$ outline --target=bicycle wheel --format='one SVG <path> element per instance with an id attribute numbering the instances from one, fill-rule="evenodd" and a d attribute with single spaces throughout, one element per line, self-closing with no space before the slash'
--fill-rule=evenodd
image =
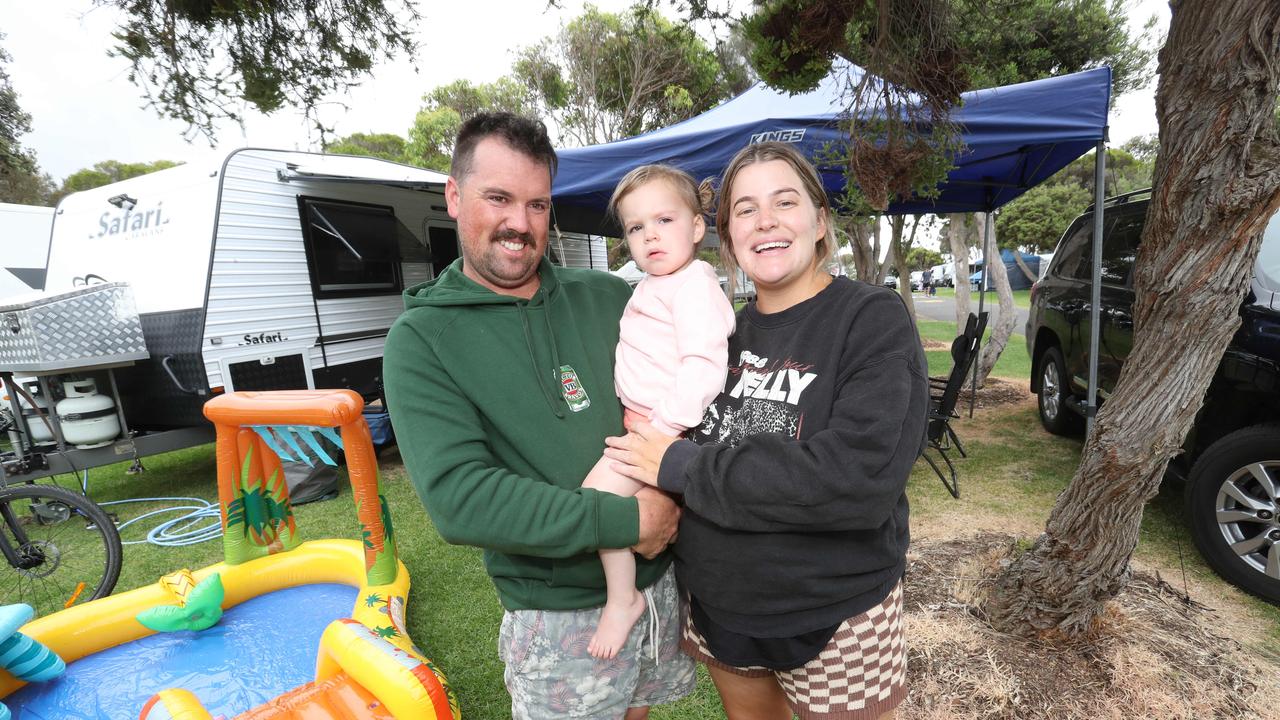
<path id="1" fill-rule="evenodd" d="M 100 507 L 84 496 L 53 485 L 34 484 L 10 486 L 0 489 L 0 548 L 13 571 L 9 573 L 0 572 L 0 603 L 28 603 L 41 616 L 109 595 L 115 586 L 121 567 L 122 547 L 115 525 Z"/>

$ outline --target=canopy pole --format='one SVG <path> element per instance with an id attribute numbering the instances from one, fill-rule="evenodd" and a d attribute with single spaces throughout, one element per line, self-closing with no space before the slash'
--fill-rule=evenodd
<path id="1" fill-rule="evenodd" d="M 988 282 L 990 263 L 989 244 L 992 231 L 992 212 L 989 210 L 984 213 L 983 242 L 982 246 L 983 268 L 979 288 L 979 300 L 978 317 L 980 318 L 984 310 L 985 291 Z M 973 364 L 973 371 L 969 409 L 969 418 L 973 417 L 976 400 L 977 386 L 981 352 L 983 344 L 983 338 L 979 335 L 976 351 L 980 357 Z"/>
<path id="2" fill-rule="evenodd" d="M 1092 434 L 1097 410 L 1097 391 L 1098 357 L 1100 341 L 1101 266 L 1103 246 L 1106 138 L 1097 143 L 1095 155 L 1095 178 L 1094 222 L 1092 244 L 1091 293 L 1090 316 L 1090 346 L 1088 366 L 1088 391 L 1085 407 L 1086 429 L 1086 439 Z M 1063 382 L 1069 382 L 1069 378 L 1062 378 Z"/>

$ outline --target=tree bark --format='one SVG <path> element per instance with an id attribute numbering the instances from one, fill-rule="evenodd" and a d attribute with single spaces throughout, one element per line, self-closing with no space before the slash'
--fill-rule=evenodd
<path id="1" fill-rule="evenodd" d="M 964 330 L 970 310 L 969 279 L 970 272 L 969 265 L 970 215 L 963 213 L 955 213 L 949 215 L 950 225 L 947 233 L 953 257 L 953 269 L 954 304 L 957 328 L 956 332 L 957 336 Z"/>
<path id="2" fill-rule="evenodd" d="M 1272 0 L 1182 0 L 1173 3 L 1169 39 L 1159 55 L 1159 85 L 1156 97 L 1160 144 L 1153 192 L 1137 263 L 1134 346 L 1112 395 L 1101 411 L 1072 481 L 1057 500 L 1043 535 L 999 576 L 986 608 L 996 626 L 1012 631 L 1071 636 L 1091 631 L 1106 603 L 1125 585 L 1145 503 L 1156 493 L 1169 459 L 1179 452 L 1213 374 L 1239 322 L 1238 312 L 1267 220 L 1280 204 L 1280 154 L 1274 119 L 1280 73 L 1280 4 Z"/>
<path id="3" fill-rule="evenodd" d="M 891 238 L 890 255 L 885 265 L 891 264 L 898 272 L 898 292 L 902 298 L 913 323 L 916 316 L 910 283 L 910 275 L 905 258 L 907 249 L 903 242 L 903 234 L 905 226 L 906 216 L 902 215 L 894 215 L 891 219 Z M 911 237 L 914 237 L 914 229 Z"/>
<path id="4" fill-rule="evenodd" d="M 984 258 L 984 278 L 988 273 L 995 288 L 998 302 L 995 325 L 988 325 L 991 329 L 989 337 L 983 344 L 981 353 L 978 359 L 978 386 L 982 387 L 1005 348 L 1016 325 L 1016 320 L 1011 287 L 994 232 L 994 223 L 992 223 L 992 235 L 987 243 L 991 251 L 991 258 Z M 986 213 L 973 213 L 974 224 L 981 239 L 986 218 Z"/>
<path id="5" fill-rule="evenodd" d="M 890 265 L 888 256 L 882 264 L 879 260 L 881 246 L 882 216 L 878 214 L 870 218 L 871 261 L 874 272 L 874 284 L 883 285 Z"/>
<path id="6" fill-rule="evenodd" d="M 849 238 L 850 247 L 853 258 L 855 274 L 858 279 L 868 283 L 877 283 L 879 269 L 873 249 L 873 223 L 866 218 L 861 216 L 855 217 L 841 216 L 836 220 Z"/>

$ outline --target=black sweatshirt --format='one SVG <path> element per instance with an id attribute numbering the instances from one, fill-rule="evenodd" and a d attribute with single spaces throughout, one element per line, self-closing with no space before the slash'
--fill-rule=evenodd
<path id="1" fill-rule="evenodd" d="M 906 482 L 925 439 L 928 392 L 926 365 L 918 335 L 901 299 L 892 290 L 838 277 L 817 295 L 780 313 L 761 314 L 752 303 L 740 312 L 731 342 L 726 387 L 708 409 L 702 424 L 667 450 L 659 471 L 659 487 L 683 495 L 685 509 L 676 546 L 678 578 L 714 622 L 733 632 L 760 638 L 790 637 L 834 625 L 881 602 L 902 576 L 909 538 Z"/>

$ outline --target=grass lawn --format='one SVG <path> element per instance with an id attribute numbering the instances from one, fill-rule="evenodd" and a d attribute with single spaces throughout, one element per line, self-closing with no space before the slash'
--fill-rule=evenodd
<path id="1" fill-rule="evenodd" d="M 468 720 L 508 718 L 510 709 L 495 648 L 501 610 L 476 548 L 448 546 L 436 534 L 393 451 L 383 455 L 382 470 L 401 554 L 414 579 L 407 619 L 415 641 L 449 677 Z M 1069 481 L 1078 461 L 1081 441 L 1048 435 L 1040 428 L 1033 402 L 978 412 L 978 417 L 954 423 L 971 456 L 957 461 L 963 498 L 954 501 L 923 462 L 918 462 L 909 484 L 914 539 L 937 540 L 982 530 L 1017 533 L 1029 538 L 1040 532 L 1055 499 Z M 1197 601 L 1216 603 L 1224 597 L 1272 629 L 1257 640 L 1260 649 L 1280 641 L 1280 614 L 1273 607 L 1247 598 L 1217 579 L 1197 556 L 1181 518 L 1181 487 L 1164 487 L 1145 512 L 1136 560 L 1159 568 L 1167 581 L 1182 588 L 1183 574 Z M 212 445 L 146 459 L 147 473 L 126 476 L 124 464 L 91 471 L 90 490 L 98 503 L 133 497 L 188 496 L 216 499 Z M 145 544 L 127 546 L 118 591 L 153 583 L 160 575 L 183 567 L 198 568 L 222 559 L 221 543 L 213 541 L 187 547 L 163 548 Z M 338 499 L 295 507 L 302 538 L 356 537 L 357 525 L 349 487 L 343 486 Z M 716 693 L 703 672 L 695 695 L 678 703 L 653 710 L 652 718 L 696 719 L 722 716 Z M 1013 337 L 997 367 L 997 375 L 1025 384 L 1028 363 L 1020 337 Z M 920 330 L 925 339 L 951 340 L 950 323 L 921 321 Z M 125 520 L 164 502 L 109 507 Z M 930 352 L 929 359 L 933 374 L 946 373 L 951 361 L 945 352 Z M 141 538 L 147 528 L 131 527 L 124 531 L 125 540 Z M 72 478 L 62 478 L 64 487 L 74 485 Z"/>
<path id="2" fill-rule="evenodd" d="M 917 327 L 922 339 L 944 344 L 945 349 L 926 350 L 926 358 L 929 368 L 929 373 L 934 376 L 946 375 L 952 367 L 952 360 L 950 354 L 950 345 L 956 336 L 955 323 L 947 321 L 935 321 L 917 318 Z M 998 377 L 1014 379 L 1025 385 L 1029 382 L 1031 367 L 1024 336 L 1020 334 L 1011 334 L 1005 347 L 997 361 L 992 374 Z M 984 344 L 991 333 L 989 327 L 984 334 Z"/>
<path id="3" fill-rule="evenodd" d="M 1028 310 L 1030 301 L 1030 289 L 1022 289 L 1012 291 L 1014 305 L 1018 308 Z M 937 289 L 937 296 L 942 297 L 954 297 L 955 293 L 953 288 L 941 287 Z M 995 295 L 994 291 L 988 291 L 989 302 L 994 304 L 998 302 Z M 971 291 L 971 303 L 976 307 L 977 300 L 976 291 Z M 922 295 L 922 293 L 917 293 L 917 295 Z"/>

